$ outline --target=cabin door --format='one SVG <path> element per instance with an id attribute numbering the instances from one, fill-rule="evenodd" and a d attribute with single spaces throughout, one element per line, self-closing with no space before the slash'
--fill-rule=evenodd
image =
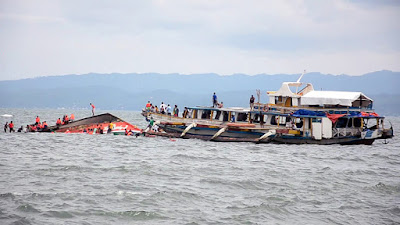
<path id="1" fill-rule="evenodd" d="M 313 138 L 317 140 L 321 140 L 322 138 L 322 127 L 321 118 L 312 118 L 312 134 Z"/>
<path id="2" fill-rule="evenodd" d="M 288 97 L 287 96 L 285 103 L 285 107 L 291 107 L 292 105 L 292 98 Z"/>

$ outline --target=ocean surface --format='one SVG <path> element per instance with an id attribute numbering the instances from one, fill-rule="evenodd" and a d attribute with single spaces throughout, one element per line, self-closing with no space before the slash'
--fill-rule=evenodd
<path id="1" fill-rule="evenodd" d="M 151 138 L 103 135 L 38 133 L 6 133 L 1 129 L 0 136 L 0 224 L 400 224 L 400 216 L 400 117 L 388 117 L 394 127 L 396 136 L 386 144 L 380 139 L 371 146 L 339 146 L 255 144 L 251 143 L 217 143 L 191 139 L 173 139 L 158 137 Z M 12 118 L 0 117 L 2 129 L 6 121 L 13 120 L 17 128 L 35 121 L 37 114 L 51 125 L 62 115 L 74 113 L 77 119 L 90 116 L 90 110 L 0 109 L 0 115 L 11 114 Z M 122 111 L 108 111 L 135 125 L 144 128 L 147 124 L 138 112 Z"/>

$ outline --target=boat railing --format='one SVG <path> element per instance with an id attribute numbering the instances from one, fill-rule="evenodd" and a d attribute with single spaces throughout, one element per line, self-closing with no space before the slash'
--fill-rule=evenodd
<path id="1" fill-rule="evenodd" d="M 372 109 L 367 108 L 351 107 L 331 108 L 332 107 L 326 108 L 328 107 L 316 107 L 296 106 L 283 106 L 272 104 L 255 103 L 255 106 L 253 111 L 260 111 L 264 112 L 273 111 L 278 111 L 281 113 L 291 113 L 296 111 L 300 109 L 304 109 L 312 111 L 330 112 L 334 114 L 343 113 L 348 113 L 352 111 L 360 112 L 364 112 L 371 113 L 375 111 Z"/>
<path id="2" fill-rule="evenodd" d="M 356 136 L 360 136 L 361 134 L 362 129 L 360 128 L 333 128 L 332 131 L 332 136 L 335 137 L 339 137 Z"/>

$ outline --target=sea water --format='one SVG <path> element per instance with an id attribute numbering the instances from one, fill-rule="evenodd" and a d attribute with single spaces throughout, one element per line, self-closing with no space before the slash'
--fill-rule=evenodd
<path id="1" fill-rule="evenodd" d="M 400 129 L 400 117 L 390 117 L 396 136 L 385 144 L 383 140 L 378 140 L 372 145 L 339 146 L 258 144 L 248 143 L 218 143 L 192 139 L 173 139 L 158 137 L 153 138 L 104 135 L 42 133 L 0 133 L 0 224 L 396 224 L 400 223 L 400 145 L 397 133 Z M 60 117 L 74 113 L 77 119 L 92 115 L 90 110 L 0 109 L 0 115 L 11 114 L 12 118 L 0 117 L 1 125 L 13 120 L 17 128 L 35 121 L 37 115 L 51 125 Z M 109 112 L 143 129 L 147 124 L 139 112 L 119 111 Z"/>

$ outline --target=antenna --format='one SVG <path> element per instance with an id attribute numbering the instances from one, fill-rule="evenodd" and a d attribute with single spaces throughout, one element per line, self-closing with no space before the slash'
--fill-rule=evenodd
<path id="1" fill-rule="evenodd" d="M 302 78 L 306 72 L 306 70 L 304 70 L 302 74 L 296 82 L 299 83 Z"/>

